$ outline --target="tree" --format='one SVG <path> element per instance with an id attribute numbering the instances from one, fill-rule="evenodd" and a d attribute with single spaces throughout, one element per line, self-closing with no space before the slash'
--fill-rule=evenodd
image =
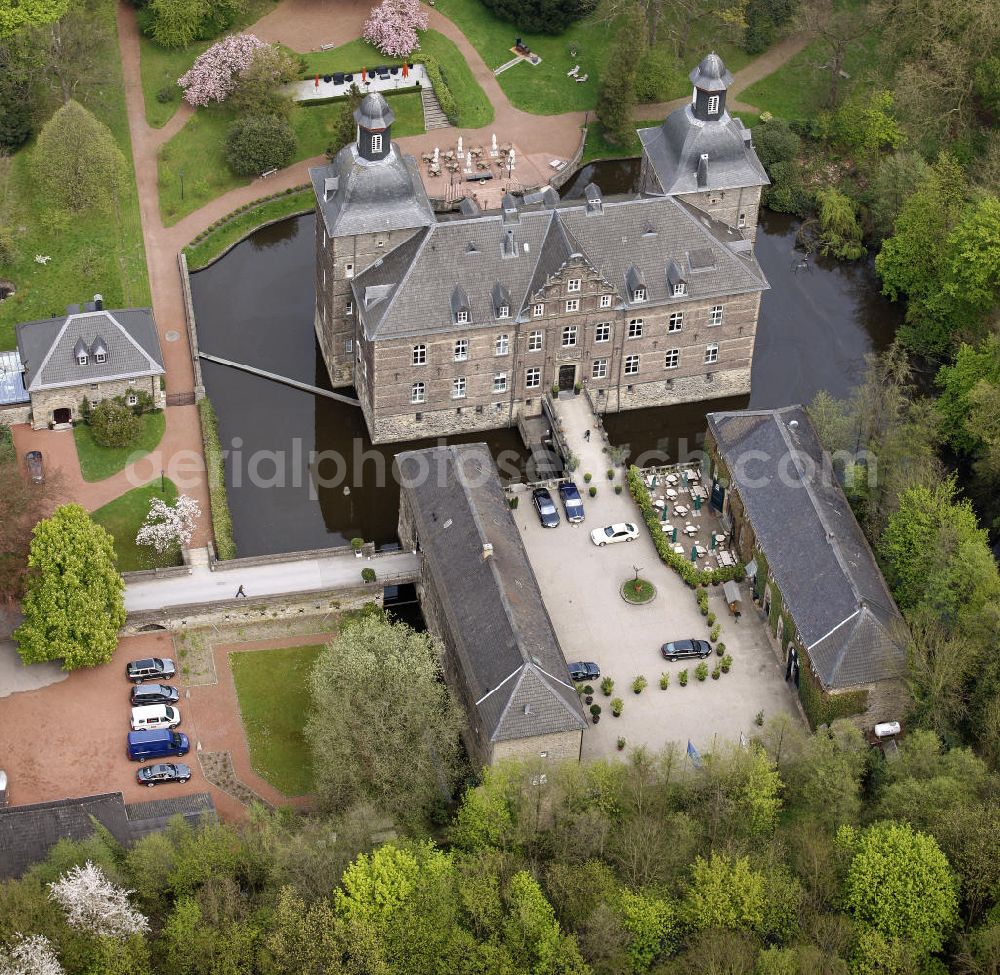
<path id="1" fill-rule="evenodd" d="M 365 96 L 359 89 L 357 83 L 352 83 L 347 91 L 345 100 L 332 124 L 332 131 L 331 140 L 327 147 L 326 152 L 327 156 L 331 161 L 343 147 L 356 141 L 357 133 L 357 124 L 354 118 L 354 113 Z"/>
<path id="2" fill-rule="evenodd" d="M 558 34 L 565 30 L 570 24 L 594 10 L 596 5 L 595 0 L 484 0 L 486 6 L 499 18 L 513 23 L 517 29 L 531 33 Z"/>
<path id="3" fill-rule="evenodd" d="M 201 36 L 204 22 L 209 17 L 211 5 L 207 0 L 151 0 L 147 8 L 150 16 L 149 33 L 158 44 L 167 48 L 181 48 L 186 47 Z"/>
<path id="4" fill-rule="evenodd" d="M 72 0 L 15 0 L 14 3 L 7 2 L 0 5 L 0 38 L 9 37 L 31 27 L 50 23 L 58 19 L 70 8 Z"/>
<path id="5" fill-rule="evenodd" d="M 186 495 L 180 495 L 172 506 L 161 498 L 151 498 L 150 509 L 144 522 L 137 534 L 136 541 L 137 545 L 150 545 L 160 554 L 179 550 L 189 545 L 201 514 L 200 507 L 195 499 Z"/>
<path id="6" fill-rule="evenodd" d="M 229 106 L 240 115 L 289 115 L 293 106 L 292 100 L 280 91 L 280 86 L 291 83 L 298 78 L 300 71 L 299 61 L 286 51 L 274 44 L 257 48 L 253 53 L 249 65 L 237 72 L 234 86 L 228 100 Z"/>
<path id="7" fill-rule="evenodd" d="M 848 56 L 867 34 L 871 15 L 867 6 L 861 6 L 842 0 L 801 0 L 796 18 L 799 28 L 816 36 L 827 61 L 817 68 L 829 73 L 830 81 L 826 100 L 829 107 L 834 108 L 840 103 L 840 84 Z"/>
<path id="8" fill-rule="evenodd" d="M 819 206 L 819 220 L 821 231 L 819 242 L 820 254 L 832 256 L 842 260 L 857 260 L 867 252 L 861 241 L 862 231 L 857 219 L 855 202 L 847 196 L 841 193 L 833 186 L 820 188 L 816 195 Z"/>
<path id="9" fill-rule="evenodd" d="M 125 403 L 118 400 L 109 399 L 101 401 L 90 410 L 89 423 L 95 442 L 102 446 L 112 448 L 123 448 L 135 444 L 143 430 L 142 420 Z"/>
<path id="10" fill-rule="evenodd" d="M 681 909 L 687 926 L 696 931 L 714 928 L 748 931 L 755 931 L 763 927 L 765 912 L 765 885 L 763 876 L 751 868 L 749 860 L 745 857 L 736 859 L 726 855 L 713 852 L 708 860 L 697 856 L 691 867 L 691 877 Z"/>
<path id="11" fill-rule="evenodd" d="M 66 975 L 49 940 L 43 935 L 29 935 L 20 935 L 5 950 L 0 946 L 0 975 Z"/>
<path id="12" fill-rule="evenodd" d="M 350 623 L 318 659 L 311 678 L 313 712 L 307 726 L 307 739 L 311 741 L 317 794 L 323 806 L 340 810 L 365 797 L 386 812 L 403 820 L 425 816 L 441 795 L 449 795 L 459 766 L 460 711 L 441 680 L 440 651 L 428 635 L 414 632 L 404 624 L 370 616 Z"/>
<path id="13" fill-rule="evenodd" d="M 213 102 L 221 102 L 226 100 L 239 83 L 241 74 L 250 70 L 257 57 L 265 51 L 278 51 L 252 34 L 238 33 L 227 37 L 213 45 L 199 56 L 188 71 L 178 79 L 177 83 L 184 91 L 184 99 L 190 104 L 196 106 L 206 106 Z M 255 90 L 265 78 L 264 66 L 270 69 L 274 63 L 269 59 L 253 77 L 251 83 Z M 245 99 L 243 107 L 247 107 Z"/>
<path id="14" fill-rule="evenodd" d="M 1000 299 L 1000 196 L 984 195 L 965 209 L 947 241 L 948 267 L 944 283 L 945 290 L 952 298 L 969 306 L 974 314 L 984 315 L 994 309 Z"/>
<path id="15" fill-rule="evenodd" d="M 288 120 L 275 115 L 257 117 L 253 116 L 236 119 L 230 126 L 227 134 L 226 157 L 230 169 L 237 175 L 257 175 L 272 168 L 280 169 L 290 164 L 294 156 L 296 148 L 296 136 Z"/>
<path id="16" fill-rule="evenodd" d="M 645 892 L 634 892 L 623 888 L 619 895 L 618 909 L 622 916 L 622 924 L 629 937 L 626 950 L 632 972 L 646 972 L 659 956 L 674 947 L 676 942 L 676 921 L 674 908 L 669 901 Z"/>
<path id="17" fill-rule="evenodd" d="M 834 114 L 832 121 L 832 133 L 834 140 L 849 150 L 872 158 L 887 149 L 895 150 L 903 143 L 903 135 L 896 120 L 891 113 L 894 98 L 890 91 L 876 89 L 868 94 L 867 98 L 853 98 L 843 104 Z"/>
<path id="18" fill-rule="evenodd" d="M 113 884 L 99 867 L 88 860 L 85 865 L 74 867 L 49 886 L 51 899 L 58 903 L 66 913 L 68 923 L 102 938 L 123 939 L 135 934 L 143 934 L 149 930 L 149 920 L 133 908 L 129 900 L 130 891 Z"/>
<path id="19" fill-rule="evenodd" d="M 939 951 L 958 921 L 957 885 L 947 860 L 934 839 L 902 823 L 878 822 L 862 831 L 843 826 L 838 833 L 838 843 L 850 858 L 844 885 L 844 900 L 848 911 L 864 929 L 870 929 L 890 941 L 899 940 L 913 947 L 922 958 Z"/>
<path id="20" fill-rule="evenodd" d="M 868 213 L 872 234 L 880 241 L 892 234 L 896 219 L 904 202 L 927 176 L 929 167 L 919 152 L 899 151 L 888 155 L 878 160 L 871 183 Z"/>
<path id="21" fill-rule="evenodd" d="M 128 165 L 110 130 L 76 101 L 71 100 L 58 109 L 41 130 L 32 157 L 32 169 L 48 200 L 55 206 L 78 212 L 89 208 L 108 209 L 118 198 L 125 186 L 128 170 Z"/>
<path id="22" fill-rule="evenodd" d="M 608 60 L 609 69 L 603 73 L 598 94 L 597 116 L 609 140 L 621 144 L 628 142 L 634 135 L 634 115 L 636 100 L 636 78 L 637 66 L 645 49 L 645 21 L 640 7 L 633 3 L 624 12 L 612 52 Z"/>
<path id="23" fill-rule="evenodd" d="M 93 522 L 82 506 L 70 504 L 59 507 L 52 516 L 38 523 L 34 530 L 28 561 L 31 572 L 27 580 L 22 608 L 24 621 L 14 634 L 22 660 L 27 664 L 61 658 L 65 671 L 107 663 L 116 649 L 118 631 L 125 621 L 122 579 L 116 568 L 113 541 L 105 529 Z"/>
<path id="24" fill-rule="evenodd" d="M 362 35 L 364 39 L 374 46 L 386 56 L 404 58 L 408 56 L 419 47 L 417 31 L 428 29 L 428 13 L 421 9 L 419 0 L 383 0 L 372 9 L 363 26 Z"/>

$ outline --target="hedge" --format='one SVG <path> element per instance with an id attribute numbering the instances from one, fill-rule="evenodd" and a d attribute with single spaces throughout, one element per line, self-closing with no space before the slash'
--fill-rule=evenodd
<path id="1" fill-rule="evenodd" d="M 868 709 L 868 691 L 864 689 L 833 694 L 825 692 L 805 661 L 802 661 L 799 671 L 799 697 L 811 728 L 814 730 L 821 725 L 828 724 L 836 720 L 863 713 Z"/>
<path id="2" fill-rule="evenodd" d="M 693 588 L 699 585 L 734 580 L 741 581 L 744 577 L 744 567 L 740 564 L 708 570 L 700 569 L 686 557 L 673 551 L 672 543 L 661 529 L 659 515 L 652 502 L 640 470 L 632 464 L 627 473 L 627 477 L 630 493 L 640 509 L 658 554 L 662 561 L 676 571 L 687 584 Z"/>
<path id="3" fill-rule="evenodd" d="M 452 125 L 459 125 L 459 115 L 457 102 L 447 83 L 443 69 L 435 57 L 428 55 L 423 55 L 419 60 L 424 66 L 436 97 L 442 110 Z"/>
<path id="4" fill-rule="evenodd" d="M 207 471 L 212 520 L 217 558 L 221 560 L 236 558 L 236 546 L 233 536 L 232 523 L 225 483 L 224 458 L 218 431 L 218 418 L 208 398 L 203 398 L 198 404 L 201 422 L 204 452 Z"/>

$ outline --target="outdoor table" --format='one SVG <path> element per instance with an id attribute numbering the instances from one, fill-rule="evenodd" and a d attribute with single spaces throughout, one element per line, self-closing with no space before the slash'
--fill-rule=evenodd
<path id="1" fill-rule="evenodd" d="M 688 508 L 684 505 L 680 504 L 675 506 L 675 512 L 679 515 L 684 516 L 688 514 Z"/>
<path id="2" fill-rule="evenodd" d="M 700 481 L 700 473 L 697 469 L 692 469 L 686 472 L 690 480 L 696 481 Z"/>
<path id="3" fill-rule="evenodd" d="M 666 533 L 670 533 L 674 531 L 674 525 L 664 522 L 662 522 L 660 526 L 662 532 Z"/>
<path id="4" fill-rule="evenodd" d="M 703 557 L 707 555 L 707 551 L 702 545 L 698 544 L 695 547 L 696 553 L 699 557 Z"/>
<path id="5" fill-rule="evenodd" d="M 685 554 L 685 550 L 684 546 L 678 543 L 673 546 L 672 549 L 674 553 L 681 555 Z"/>
<path id="6" fill-rule="evenodd" d="M 671 499 L 676 499 L 678 495 L 678 491 L 673 488 L 667 488 L 665 492 L 666 496 Z"/>
<path id="7" fill-rule="evenodd" d="M 652 502 L 654 507 L 661 510 L 665 507 L 666 503 L 663 499 L 657 499 Z"/>
<path id="8" fill-rule="evenodd" d="M 672 473 L 666 475 L 665 479 L 669 484 L 673 485 L 677 484 L 679 479 L 677 475 Z"/>
<path id="9" fill-rule="evenodd" d="M 684 529 L 684 533 L 689 536 L 693 536 L 698 534 L 698 528 L 691 524 L 687 524 Z"/>

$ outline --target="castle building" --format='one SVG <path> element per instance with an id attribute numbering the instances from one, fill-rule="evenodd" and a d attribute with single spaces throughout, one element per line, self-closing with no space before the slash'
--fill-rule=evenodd
<path id="1" fill-rule="evenodd" d="M 501 210 L 471 214 L 435 214 L 413 161 L 391 139 L 393 112 L 381 94 L 368 94 L 357 111 L 358 140 L 340 151 L 330 166 L 310 170 L 316 197 L 316 331 L 333 386 L 355 386 L 374 443 L 515 425 L 519 416 L 538 416 L 547 391 L 585 385 L 601 412 L 697 401 L 748 392 L 761 292 L 769 287 L 752 251 L 761 189 L 768 181 L 745 129 L 725 111 L 726 88 L 733 79 L 713 53 L 692 74 L 694 99 L 656 128 L 644 130 L 640 193 L 606 199 L 597 185 L 587 185 L 583 200 L 560 201 L 553 191 L 504 197 Z"/>

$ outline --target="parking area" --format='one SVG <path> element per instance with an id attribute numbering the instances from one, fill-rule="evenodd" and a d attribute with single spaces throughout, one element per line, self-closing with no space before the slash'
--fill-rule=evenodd
<path id="1" fill-rule="evenodd" d="M 614 694 L 625 702 L 621 717 L 611 715 L 610 701 L 594 683 L 594 701 L 603 708 L 598 725 L 589 726 L 584 736 L 583 757 L 594 758 L 617 754 L 617 737 L 626 737 L 628 749 L 640 745 L 659 750 L 670 741 L 685 747 L 689 739 L 700 752 L 755 731 L 755 715 L 798 714 L 797 702 L 770 647 L 764 624 L 750 601 L 747 585 L 742 585 L 744 611 L 738 623 L 723 601 L 722 586 L 708 588 L 710 609 L 721 624 L 720 638 L 733 658 L 733 669 L 718 680 L 696 681 L 694 672 L 699 660 L 667 663 L 658 651 L 663 642 L 694 637 L 707 640 L 709 630 L 692 591 L 659 558 L 627 488 L 618 496 L 604 474 L 609 464 L 596 431 L 588 442 L 582 436 L 594 420 L 584 397 L 577 397 L 557 402 L 565 436 L 582 463 L 575 477 L 584 499 L 586 519 L 582 525 L 569 525 L 563 517 L 557 529 L 542 528 L 528 494 L 522 492 L 515 516 L 544 599 L 567 659 L 594 661 L 615 681 Z M 639 529 L 638 539 L 597 548 L 590 539 L 591 529 L 618 522 L 633 522 Z M 619 593 L 622 583 L 634 577 L 636 569 L 657 588 L 655 600 L 639 606 L 627 604 Z M 590 499 L 582 476 L 592 472 L 598 496 Z M 641 674 L 649 683 L 639 696 L 631 690 L 631 682 Z M 662 672 L 670 673 L 668 690 L 659 689 Z M 677 675 L 687 668 L 689 685 L 681 687 Z M 713 654 L 707 661 L 711 670 L 719 659 Z M 618 470 L 615 483 L 621 483 L 623 472 Z"/>

